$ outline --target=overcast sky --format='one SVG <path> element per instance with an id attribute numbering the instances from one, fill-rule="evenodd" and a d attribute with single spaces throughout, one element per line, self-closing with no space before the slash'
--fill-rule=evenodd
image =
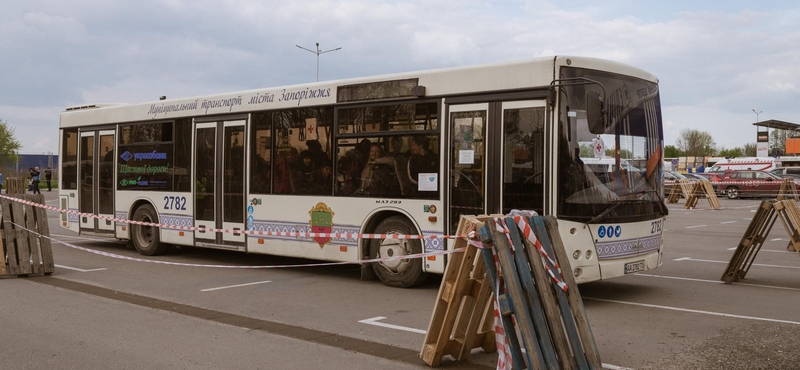
<path id="1" fill-rule="evenodd" d="M 313 49 L 316 41 L 322 49 L 344 48 L 321 57 L 320 80 L 345 78 L 563 54 L 598 57 L 628 63 L 651 72 L 659 78 L 667 145 L 674 143 L 681 129 L 689 127 L 711 132 L 719 146 L 732 147 L 755 141 L 754 109 L 763 111 L 759 119 L 776 119 L 800 123 L 800 7 L 794 1 L 663 1 L 645 5 L 635 0 L 507 1 L 237 1 L 203 0 L 71 1 L 0 0 L 0 118 L 15 126 L 25 153 L 57 151 L 58 115 L 66 106 L 102 102 L 131 103 L 154 100 L 163 94 L 171 98 L 309 82 L 315 80 L 315 56 L 293 46 L 299 44 Z"/>

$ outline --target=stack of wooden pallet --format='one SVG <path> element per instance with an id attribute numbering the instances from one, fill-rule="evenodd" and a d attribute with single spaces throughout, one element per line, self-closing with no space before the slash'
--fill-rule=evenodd
<path id="1" fill-rule="evenodd" d="M 25 194 L 26 190 L 26 180 L 23 178 L 9 178 L 5 180 L 6 188 L 6 194 Z"/>
<path id="2" fill-rule="evenodd" d="M 7 275 L 27 276 L 29 274 L 41 274 L 49 275 L 54 272 L 54 263 L 50 239 L 37 235 L 50 236 L 46 212 L 43 208 L 35 207 L 6 199 L 0 199 L 0 212 L 2 212 L 2 223 L 0 237 L 0 254 L 3 258 L 0 268 L 0 276 Z M 17 197 L 44 205 L 44 195 L 20 195 Z M 32 229 L 35 233 L 27 231 Z"/>
<path id="3" fill-rule="evenodd" d="M 505 336 L 511 348 L 512 363 L 516 369 L 602 369 L 598 351 L 568 259 L 562 243 L 555 218 L 535 216 L 531 217 L 518 216 L 486 221 L 480 232 L 484 245 L 492 246 L 492 250 L 484 249 L 484 253 L 496 253 L 498 269 L 493 266 L 486 266 L 492 277 L 496 276 L 496 287 Z M 514 348 L 516 337 L 521 338 L 520 348 Z"/>
<path id="4" fill-rule="evenodd" d="M 794 179 L 788 178 L 783 179 L 778 195 L 777 200 L 781 201 L 783 200 L 787 200 L 800 201 L 800 196 L 797 191 L 797 186 L 795 183 Z"/>
<path id="5" fill-rule="evenodd" d="M 781 221 L 790 239 L 788 249 L 800 251 L 800 208 L 795 201 L 764 200 L 759 206 L 726 268 L 720 280 L 729 284 L 745 277 L 777 220 Z"/>
<path id="6" fill-rule="evenodd" d="M 440 365 L 444 355 L 450 355 L 457 360 L 466 360 L 473 349 L 480 348 L 489 353 L 496 351 L 495 337 L 493 329 L 493 307 L 492 300 L 493 292 L 487 277 L 486 265 L 483 255 L 474 244 L 469 244 L 465 238 L 455 240 L 454 249 L 465 248 L 464 252 L 454 253 L 450 255 L 420 356 L 429 365 L 435 367 Z M 481 227 L 484 221 L 492 217 L 462 216 L 456 235 L 466 236 Z"/>

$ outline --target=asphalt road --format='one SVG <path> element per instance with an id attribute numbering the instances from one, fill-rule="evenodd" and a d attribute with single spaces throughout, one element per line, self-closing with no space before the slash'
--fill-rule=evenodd
<path id="1" fill-rule="evenodd" d="M 0 363 L 9 368 L 228 368 L 232 369 L 335 368 L 427 368 L 416 356 L 422 343 L 441 279 L 433 278 L 417 289 L 393 289 L 374 281 L 360 281 L 358 268 L 348 266 L 259 270 L 180 267 L 108 258 L 54 244 L 57 271 L 50 277 L 8 278 L 0 279 Z M 644 273 L 579 286 L 603 362 L 612 369 L 800 369 L 796 346 L 800 341 L 800 255 L 786 251 L 787 237 L 777 224 L 745 280 L 730 286 L 718 281 L 759 201 L 720 199 L 724 209 L 712 211 L 704 201 L 693 211 L 682 210 L 682 204 L 672 205 L 665 227 L 665 262 L 661 268 Z M 203 249 L 183 248 L 152 260 L 225 265 L 284 265 L 310 262 L 304 260 Z M 95 237 L 82 237 L 58 228 L 56 213 L 50 214 L 52 232 L 58 239 L 89 248 L 134 257 L 141 257 L 121 243 Z M 497 356 L 476 351 L 469 362 L 445 362 L 446 368 L 493 368 Z"/>

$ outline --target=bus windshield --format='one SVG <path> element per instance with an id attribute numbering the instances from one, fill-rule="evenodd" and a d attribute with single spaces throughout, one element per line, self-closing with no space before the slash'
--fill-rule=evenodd
<path id="1" fill-rule="evenodd" d="M 607 210 L 611 204 L 626 203 L 627 207 L 618 207 L 604 215 L 604 220 L 621 222 L 663 217 L 663 208 L 661 204 L 663 135 L 658 85 L 644 80 L 597 71 L 575 68 L 562 68 L 562 78 L 581 77 L 599 82 L 605 89 L 605 119 L 594 122 L 589 121 L 587 115 L 587 102 L 591 93 L 603 96 L 602 88 L 596 84 L 579 84 L 560 87 L 559 128 L 559 171 L 558 216 L 574 220 L 587 221 Z"/>

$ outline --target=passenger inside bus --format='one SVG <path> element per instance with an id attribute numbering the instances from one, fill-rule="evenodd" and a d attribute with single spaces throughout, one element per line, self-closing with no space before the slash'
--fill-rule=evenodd
<path id="1" fill-rule="evenodd" d="M 298 156 L 298 151 L 294 148 L 289 148 L 289 150 L 281 151 L 278 156 L 275 168 L 275 187 L 274 192 L 277 194 L 293 194 L 291 175 L 292 177 L 292 171 Z"/>
<path id="2" fill-rule="evenodd" d="M 357 144 L 354 149 L 347 151 L 339 160 L 338 168 L 343 180 L 339 190 L 342 195 L 353 195 L 354 192 L 361 187 L 361 174 L 368 160 L 371 143 L 370 139 L 364 139 Z"/>
<path id="3" fill-rule="evenodd" d="M 382 147 L 378 144 L 371 144 L 369 155 L 369 161 L 364 167 L 361 174 L 361 187 L 356 191 L 355 195 L 371 196 L 384 196 L 395 197 L 400 195 L 400 186 L 395 169 L 395 160 L 391 157 L 386 157 Z"/>
<path id="4" fill-rule="evenodd" d="M 417 185 L 418 183 L 418 178 L 420 173 L 438 173 L 438 157 L 429 150 L 430 144 L 430 139 L 426 136 L 414 136 L 410 142 L 412 155 L 408 162 L 407 171 L 408 179 L 412 184 Z"/>

